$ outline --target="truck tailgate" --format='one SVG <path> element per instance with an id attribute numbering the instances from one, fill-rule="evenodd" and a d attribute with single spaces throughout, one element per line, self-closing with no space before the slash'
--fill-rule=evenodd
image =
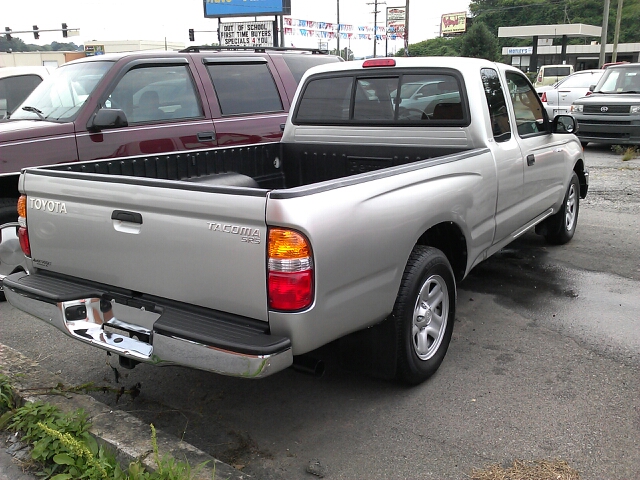
<path id="1" fill-rule="evenodd" d="M 256 319 L 267 321 L 265 241 L 266 232 L 265 217 L 266 190 L 252 188 L 204 186 L 191 183 L 139 178 L 102 176 L 73 172 L 28 171 L 24 176 L 23 188 L 27 195 L 27 221 L 34 265 L 41 269 Z"/>

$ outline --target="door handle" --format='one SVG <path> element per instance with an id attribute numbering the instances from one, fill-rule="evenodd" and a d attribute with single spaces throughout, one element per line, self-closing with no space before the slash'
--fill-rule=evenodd
<path id="1" fill-rule="evenodd" d="M 117 210 L 112 211 L 111 220 L 118 220 L 124 222 L 139 224 L 143 223 L 142 215 L 140 213 L 127 211 Z"/>
<path id="2" fill-rule="evenodd" d="M 527 166 L 531 166 L 535 164 L 535 158 L 534 154 L 529 154 L 526 158 L 527 162 Z"/>
<path id="3" fill-rule="evenodd" d="M 215 141 L 216 137 L 214 132 L 199 132 L 198 134 L 197 132 L 197 137 L 198 141 L 203 142 L 211 142 Z"/>

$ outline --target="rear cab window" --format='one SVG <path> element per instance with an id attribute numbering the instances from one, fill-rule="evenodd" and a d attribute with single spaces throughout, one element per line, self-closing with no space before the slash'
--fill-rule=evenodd
<path id="1" fill-rule="evenodd" d="M 470 118 L 463 80 L 456 71 L 448 69 L 395 70 L 391 75 L 388 70 L 382 71 L 343 72 L 338 77 L 334 74 L 324 74 L 309 78 L 302 88 L 302 93 L 292 120 L 296 124 L 318 124 L 335 125 L 346 124 L 456 126 L 468 126 Z"/>

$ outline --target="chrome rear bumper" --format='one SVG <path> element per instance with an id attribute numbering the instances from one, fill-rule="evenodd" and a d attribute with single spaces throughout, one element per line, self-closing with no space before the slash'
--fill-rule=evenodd
<path id="1" fill-rule="evenodd" d="M 29 275 L 22 272 L 5 277 L 4 288 L 7 300 L 15 307 L 45 321 L 72 338 L 124 357 L 158 366 L 179 365 L 231 376 L 250 378 L 262 378 L 287 368 L 294 362 L 289 338 L 271 336 L 258 326 L 247 321 L 236 322 L 232 317 L 218 318 L 214 315 L 181 310 L 174 305 L 166 306 L 155 304 L 148 310 L 150 302 L 133 299 L 129 302 L 122 295 L 117 299 L 99 287 L 43 275 Z"/>

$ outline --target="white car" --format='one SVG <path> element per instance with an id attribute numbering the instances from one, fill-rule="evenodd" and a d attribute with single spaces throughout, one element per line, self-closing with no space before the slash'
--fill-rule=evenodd
<path id="1" fill-rule="evenodd" d="M 569 114 L 571 105 L 574 100 L 590 94 L 590 87 L 595 86 L 598 82 L 604 72 L 604 69 L 595 69 L 591 70 L 583 70 L 570 75 L 551 86 L 546 86 L 535 88 L 551 120 L 558 114 Z"/>
<path id="2" fill-rule="evenodd" d="M 41 66 L 21 66 L 17 67 L 8 67 L 0 68 L 0 119 L 12 113 L 41 82 L 46 77 L 51 73 L 52 68 Z"/>

